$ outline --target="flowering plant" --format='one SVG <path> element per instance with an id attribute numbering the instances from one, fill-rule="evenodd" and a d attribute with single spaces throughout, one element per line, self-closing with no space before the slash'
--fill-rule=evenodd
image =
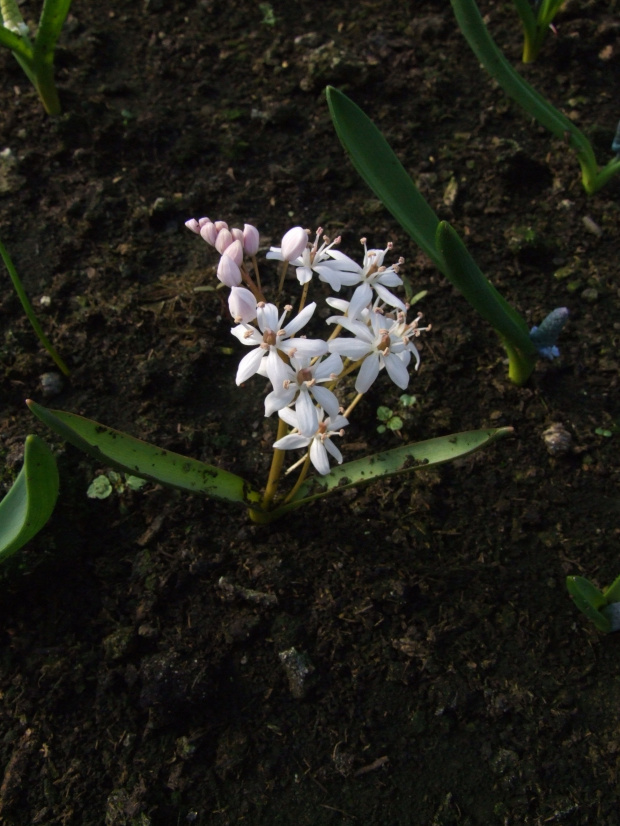
<path id="1" fill-rule="evenodd" d="M 0 43 L 10 49 L 38 93 L 48 115 L 58 115 L 61 109 L 53 74 L 54 53 L 56 44 L 71 4 L 71 0 L 44 0 L 43 6 L 35 38 L 31 40 L 29 29 L 21 14 L 16 0 L 3 0 L 0 4 Z"/>
<path id="2" fill-rule="evenodd" d="M 396 291 L 403 283 L 398 271 L 404 262 L 386 263 L 393 246 L 370 250 L 363 238 L 364 258 L 361 265 L 337 249 L 341 238 L 329 239 L 320 228 L 311 242 L 308 231 L 297 225 L 285 233 L 279 246 L 270 248 L 266 257 L 281 264 L 278 290 L 263 285 L 256 258 L 259 247 L 259 233 L 252 225 L 231 229 L 226 222 L 191 218 L 186 225 L 220 253 L 216 277 L 229 289 L 228 306 L 233 323 L 232 334 L 247 350 L 237 367 L 236 383 L 256 382 L 256 375 L 268 381 L 269 390 L 264 399 L 265 416 L 277 415 L 278 423 L 269 475 L 263 491 L 255 488 L 240 477 L 216 467 L 169 452 L 74 414 L 49 410 L 29 401 L 31 411 L 67 440 L 118 470 L 187 490 L 201 492 L 248 508 L 253 521 L 267 523 L 302 505 L 338 490 L 468 454 L 513 430 L 504 428 L 458 433 L 398 448 L 344 464 L 337 440 L 342 437 L 355 407 L 383 371 L 401 391 L 408 387 L 411 369 L 417 370 L 421 359 L 416 342 L 431 326 L 421 327 L 421 315 L 408 319 L 409 308 Z M 304 332 L 317 316 L 317 302 L 307 303 L 310 287 L 316 279 L 340 294 L 341 288 L 354 288 L 348 299 L 338 295 L 325 298 L 332 314 L 326 319 L 330 336 L 313 338 Z M 300 293 L 297 309 L 287 303 L 281 308 L 266 299 L 265 293 L 281 297 L 289 267 L 294 267 Z M 344 408 L 342 388 L 344 379 L 355 376 L 353 397 Z M 286 494 L 277 492 L 282 476 L 297 471 L 297 479 Z M 283 474 L 288 452 L 303 451 Z"/>

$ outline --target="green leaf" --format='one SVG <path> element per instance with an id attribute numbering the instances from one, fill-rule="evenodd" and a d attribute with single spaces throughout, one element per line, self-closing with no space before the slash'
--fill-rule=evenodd
<path id="1" fill-rule="evenodd" d="M 514 433 L 512 427 L 493 429 L 468 431 L 432 439 L 415 444 L 406 445 L 338 466 L 334 467 L 328 475 L 311 478 L 300 486 L 293 500 L 275 509 L 269 519 L 275 519 L 292 509 L 340 490 L 356 487 L 379 479 L 407 473 L 454 460 L 487 446 L 498 439 Z"/>
<path id="2" fill-rule="evenodd" d="M 478 313 L 496 329 L 501 336 L 509 340 L 530 355 L 536 354 L 537 349 L 529 336 L 529 330 L 525 321 L 500 294 L 482 273 L 456 232 L 447 222 L 443 221 L 437 227 L 436 243 L 438 252 L 442 259 L 444 270 L 447 277 L 461 292 Z"/>
<path id="3" fill-rule="evenodd" d="M 24 464 L 17 478 L 9 491 L 0 503 L 0 561 L 4 560 L 17 551 L 39 532 L 51 516 L 58 496 L 59 480 L 55 459 L 50 449 L 38 436 L 28 435 L 25 442 Z"/>
<path id="4" fill-rule="evenodd" d="M 588 580 L 579 576 L 568 576 L 566 580 L 567 589 L 573 598 L 575 604 L 595 625 L 600 631 L 609 632 L 611 628 L 611 624 L 609 620 L 600 613 L 600 609 L 608 603 L 601 591 L 597 588 Z"/>
<path id="5" fill-rule="evenodd" d="M 394 217 L 435 264 L 441 270 L 441 263 L 435 247 L 435 236 L 438 223 L 437 216 L 419 191 L 380 131 L 362 110 L 344 94 L 330 85 L 326 91 L 327 101 L 337 135 L 359 174 Z"/>
<path id="6" fill-rule="evenodd" d="M 89 486 L 86 493 L 87 497 L 89 498 L 102 500 L 107 498 L 112 494 L 113 488 L 110 479 L 105 474 L 101 474 L 94 479 Z"/>
<path id="7" fill-rule="evenodd" d="M 32 59 L 32 53 L 22 38 L 17 34 L 2 26 L 0 26 L 0 44 L 11 50 L 16 56 L 18 55 L 23 59 Z"/>
<path id="8" fill-rule="evenodd" d="M 84 417 L 58 410 L 50 410 L 28 399 L 27 404 L 32 412 L 57 434 L 95 459 L 116 470 L 186 491 L 205 494 L 213 498 L 224 500 L 240 505 L 257 508 L 261 495 L 239 476 L 213 466 L 158 447 Z"/>
<path id="9" fill-rule="evenodd" d="M 62 28 L 68 14 L 71 3 L 71 0 L 45 0 L 40 17 L 35 43 L 35 51 L 40 53 L 42 59 L 47 62 L 51 63 L 53 59 L 54 50 Z"/>
<path id="10" fill-rule="evenodd" d="M 447 222 L 443 221 L 438 225 L 436 244 L 438 251 L 442 258 L 444 273 L 482 317 L 492 325 L 506 344 L 510 345 L 509 354 L 511 360 L 510 377 L 518 384 L 523 384 L 533 370 L 537 356 L 537 348 L 530 338 L 526 322 L 508 303 L 486 278 L 480 270 L 456 232 Z"/>
<path id="11" fill-rule="evenodd" d="M 616 602 L 620 602 L 620 576 L 614 580 L 614 582 L 603 592 L 603 596 L 607 604 Z"/>

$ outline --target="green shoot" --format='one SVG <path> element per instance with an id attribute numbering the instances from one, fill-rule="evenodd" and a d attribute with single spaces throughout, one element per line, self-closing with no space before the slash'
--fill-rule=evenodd
<path id="1" fill-rule="evenodd" d="M 20 12 L 16 0 L 0 0 L 0 43 L 12 51 L 15 57 L 39 95 L 45 109 L 49 115 L 58 115 L 61 110 L 60 102 L 54 80 L 54 54 L 57 41 L 71 4 L 71 0 L 44 0 L 43 6 L 35 38 L 31 40 L 28 28 Z"/>
<path id="2" fill-rule="evenodd" d="M 524 35 L 524 40 L 522 62 L 527 63 L 535 61 L 546 38 L 549 30 L 552 26 L 552 21 L 566 0 L 540 0 L 532 7 L 530 0 L 514 0 L 515 5 L 522 24 Z"/>
<path id="3" fill-rule="evenodd" d="M 69 370 L 49 340 L 44 333 L 38 321 L 24 288 L 11 259 L 4 245 L 0 241 L 0 254 L 8 271 L 15 290 L 22 305 L 23 309 L 40 341 L 58 367 L 65 376 L 69 376 Z"/>

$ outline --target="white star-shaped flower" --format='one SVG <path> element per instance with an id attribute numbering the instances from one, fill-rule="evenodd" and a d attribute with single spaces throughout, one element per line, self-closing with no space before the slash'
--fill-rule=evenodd
<path id="1" fill-rule="evenodd" d="M 307 339 L 303 337 L 291 337 L 303 328 L 312 316 L 316 308 L 316 303 L 309 304 L 287 324 L 283 326 L 285 317 L 292 310 L 290 306 L 285 307 L 284 311 L 279 317 L 277 307 L 272 304 L 258 303 L 256 312 L 257 328 L 247 323 L 242 323 L 234 327 L 231 332 L 242 344 L 255 348 L 243 358 L 239 365 L 236 378 L 237 385 L 241 384 L 260 370 L 263 359 L 267 359 L 267 363 L 264 367 L 268 376 L 271 371 L 275 374 L 278 366 L 276 360 L 280 361 L 279 350 L 289 358 L 296 355 L 312 357 L 324 355 L 328 349 L 326 341 L 318 339 Z"/>
<path id="2" fill-rule="evenodd" d="M 417 371 L 420 361 L 420 356 L 412 340 L 420 331 L 418 325 L 419 317 L 408 325 L 402 313 L 395 319 L 390 319 L 376 309 L 363 313 L 363 320 L 340 316 L 329 317 L 328 323 L 337 323 L 353 334 L 354 338 L 337 337 L 329 342 L 330 352 L 345 356 L 355 361 L 363 360 L 356 381 L 355 388 L 358 393 L 365 393 L 376 379 L 381 369 L 385 368 L 392 381 L 403 390 L 407 388 L 409 381 L 408 367 L 412 354 L 415 358 Z"/>
<path id="3" fill-rule="evenodd" d="M 343 415 L 324 418 L 324 410 L 318 409 L 318 427 L 314 433 L 305 433 L 300 430 L 301 423 L 296 413 L 287 407 L 279 411 L 280 417 L 299 432 L 290 434 L 276 441 L 272 447 L 283 450 L 310 448 L 310 460 L 319 474 L 324 475 L 329 474 L 329 455 L 336 459 L 337 463 L 341 464 L 343 460 L 342 454 L 330 438 L 337 435 L 343 435 L 342 430 L 349 422 Z"/>
<path id="4" fill-rule="evenodd" d="M 283 247 L 272 247 L 266 257 L 270 259 L 283 261 L 288 260 L 291 265 L 296 267 L 296 273 L 299 283 L 303 285 L 310 281 L 314 271 L 319 275 L 320 280 L 327 282 L 335 291 L 339 291 L 342 285 L 351 286 L 360 282 L 359 272 L 361 268 L 347 256 L 332 248 L 342 240 L 338 237 L 332 241 L 323 235 L 323 242 L 319 247 L 319 243 L 324 229 L 318 227 L 313 245 L 306 245 L 297 257 L 290 259 L 285 258 L 282 251 Z"/>
<path id="5" fill-rule="evenodd" d="M 271 371 L 268 375 L 275 389 L 265 398 L 265 415 L 269 417 L 273 413 L 294 404 L 300 425 L 300 431 L 304 433 L 314 433 L 318 427 L 318 420 L 314 401 L 332 417 L 336 418 L 340 409 L 339 401 L 332 391 L 320 385 L 334 380 L 343 370 L 342 359 L 336 354 L 331 354 L 321 361 L 313 361 L 307 357 L 291 357 L 289 366 L 281 359 L 271 362 L 269 366 Z"/>

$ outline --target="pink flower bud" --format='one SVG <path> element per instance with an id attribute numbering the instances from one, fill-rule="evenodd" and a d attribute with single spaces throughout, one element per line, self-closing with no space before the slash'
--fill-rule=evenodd
<path id="1" fill-rule="evenodd" d="M 233 240 L 239 240 L 243 243 L 243 233 L 241 229 L 237 228 L 234 228 L 230 230 L 233 238 Z"/>
<path id="2" fill-rule="evenodd" d="M 228 229 L 228 224 L 224 221 L 216 221 L 215 224 L 216 228 L 218 232 L 223 229 Z"/>
<path id="3" fill-rule="evenodd" d="M 200 225 L 198 221 L 194 218 L 186 220 L 185 225 L 188 229 L 197 234 L 200 234 Z"/>
<path id="4" fill-rule="evenodd" d="M 214 247 L 217 236 L 217 231 L 214 224 L 210 221 L 206 221 L 200 228 L 200 235 L 206 242 Z"/>
<path id="5" fill-rule="evenodd" d="M 255 319 L 257 314 L 257 301 L 253 294 L 246 288 L 233 286 L 229 298 L 228 304 L 231 315 L 236 323 L 249 322 Z"/>
<path id="6" fill-rule="evenodd" d="M 223 254 L 230 257 L 235 263 L 239 268 L 243 261 L 243 248 L 241 240 L 235 240 L 226 248 Z"/>
<path id="7" fill-rule="evenodd" d="M 231 232 L 227 229 L 223 229 L 219 230 L 217 236 L 215 243 L 215 247 L 220 254 L 223 254 L 226 248 L 231 244 L 233 240 Z"/>
<path id="8" fill-rule="evenodd" d="M 259 246 L 259 232 L 253 225 L 245 224 L 243 231 L 243 240 L 244 252 L 248 255 L 253 256 L 257 253 Z"/>
<path id="9" fill-rule="evenodd" d="M 282 256 L 285 261 L 290 261 L 298 258 L 305 249 L 308 243 L 308 234 L 306 230 L 301 227 L 297 226 L 286 232 L 282 239 L 281 246 L 281 252 Z"/>
<path id="10" fill-rule="evenodd" d="M 239 286 L 242 280 L 240 270 L 238 266 L 230 256 L 226 255 L 222 255 L 217 270 L 217 278 L 229 287 Z"/>

